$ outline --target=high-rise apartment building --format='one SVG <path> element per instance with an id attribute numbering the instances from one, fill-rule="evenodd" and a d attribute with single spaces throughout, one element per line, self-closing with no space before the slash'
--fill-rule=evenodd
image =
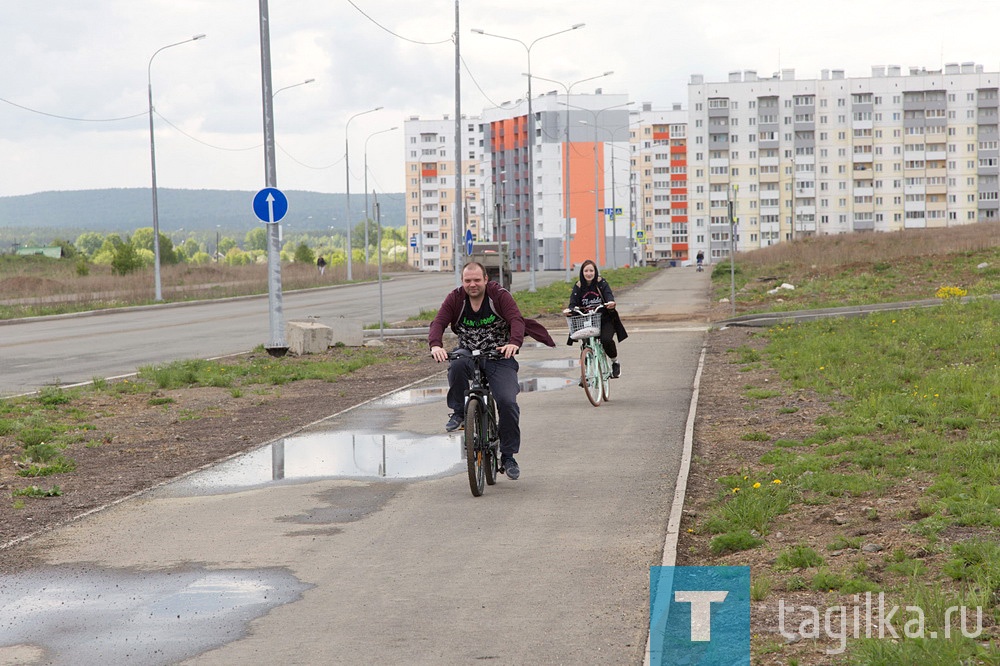
<path id="1" fill-rule="evenodd" d="M 456 225 L 460 223 L 462 236 L 469 229 L 477 239 L 489 238 L 484 223 L 479 172 L 483 145 L 480 121 L 476 118 L 461 118 L 461 146 L 458 150 L 461 168 L 463 202 L 456 203 L 456 167 L 455 120 L 446 116 L 441 119 L 423 119 L 412 117 L 404 123 L 406 161 L 405 166 L 406 182 L 405 186 L 407 234 L 410 240 L 409 263 L 420 270 L 437 271 L 451 271 L 455 269 L 454 260 Z M 461 248 L 462 237 L 457 240 Z"/>
<path id="2" fill-rule="evenodd" d="M 692 256 L 689 251 L 691 242 L 688 231 L 687 172 L 687 112 L 677 103 L 670 109 L 654 109 L 652 103 L 643 103 L 641 110 L 631 111 L 631 172 L 633 203 L 632 209 L 635 213 L 633 240 L 636 253 L 633 263 L 674 262 L 679 264 Z"/>
<path id="3" fill-rule="evenodd" d="M 939 227 L 997 220 L 1000 195 L 998 75 L 972 63 L 946 65 L 943 70 L 910 69 L 905 75 L 898 66 L 874 67 L 870 77 L 846 78 L 843 70 L 824 70 L 819 79 L 797 80 L 793 69 L 762 78 L 752 71 L 733 72 L 725 82 L 706 82 L 700 74 L 690 80 L 688 138 L 690 229 L 693 250 L 703 249 L 711 259 L 729 255 L 732 210 L 736 220 L 736 250 L 749 250 L 808 235 Z"/>
<path id="4" fill-rule="evenodd" d="M 620 266 L 631 262 L 629 248 L 636 245 L 630 222 L 636 219 L 632 203 L 630 116 L 626 94 L 541 94 L 531 102 L 536 124 L 534 142 L 529 153 L 527 100 L 521 100 L 483 111 L 481 118 L 463 119 L 461 156 L 468 225 L 475 240 L 507 241 L 514 271 L 529 271 L 533 251 L 537 270 L 565 269 L 567 249 L 571 267 L 597 255 L 600 266 Z M 410 264 L 423 270 L 451 270 L 454 232 L 454 121 L 446 119 L 423 120 L 415 117 L 405 122 L 407 219 Z"/>

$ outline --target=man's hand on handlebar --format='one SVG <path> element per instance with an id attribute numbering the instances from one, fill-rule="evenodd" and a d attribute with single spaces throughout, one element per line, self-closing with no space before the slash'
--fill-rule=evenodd
<path id="1" fill-rule="evenodd" d="M 436 346 L 431 348 L 431 354 L 436 362 L 442 362 L 448 359 L 448 352 L 440 346 Z"/>
<path id="2" fill-rule="evenodd" d="M 518 352 L 519 348 L 517 345 L 512 344 L 508 344 L 497 348 L 503 355 L 507 359 L 511 358 Z"/>

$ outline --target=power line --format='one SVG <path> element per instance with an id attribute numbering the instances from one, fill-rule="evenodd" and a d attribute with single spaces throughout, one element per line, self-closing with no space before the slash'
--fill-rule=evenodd
<path id="1" fill-rule="evenodd" d="M 59 115 L 31 108 L 0 97 L 0 101 L 7 104 L 26 111 L 40 115 L 58 119 L 79 122 L 114 122 L 132 119 L 145 116 L 147 111 L 128 116 L 112 118 L 82 118 Z"/>
<path id="2" fill-rule="evenodd" d="M 377 21 L 360 8 L 352 0 L 348 0 L 348 3 L 363 16 L 379 28 L 393 36 L 399 39 L 416 44 L 423 45 L 438 45 L 453 42 L 452 36 L 447 39 L 435 42 L 426 42 L 412 39 L 401 35 L 391 30 Z"/>

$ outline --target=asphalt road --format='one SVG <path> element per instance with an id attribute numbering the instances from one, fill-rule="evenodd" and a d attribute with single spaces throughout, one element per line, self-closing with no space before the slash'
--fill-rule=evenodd
<path id="1" fill-rule="evenodd" d="M 45 386 L 66 385 L 134 373 L 140 366 L 190 358 L 209 358 L 248 351 L 270 340 L 268 298 L 264 296 L 109 310 L 96 312 L 6 321 L 0 321 L 0 397 L 29 392 Z M 320 323 L 340 317 L 376 324 L 379 319 L 379 286 L 375 282 L 284 293 L 282 300 L 285 321 L 314 319 Z M 437 309 L 446 292 L 455 285 L 453 274 L 428 273 L 424 274 L 398 274 L 383 282 L 383 319 L 388 322 L 402 320 L 425 309 Z M 564 278 L 562 271 L 536 272 L 536 284 L 543 285 Z M 529 278 L 525 273 L 515 275 L 514 289 L 526 288 Z"/>
<path id="2" fill-rule="evenodd" d="M 628 296 L 637 311 L 690 322 L 638 322 L 619 349 L 625 375 L 613 384 L 612 401 L 594 409 L 575 385 L 577 347 L 526 346 L 519 356 L 522 379 L 560 388 L 522 392 L 521 478 L 515 482 L 502 478 L 480 498 L 472 498 L 460 454 L 460 435 L 445 435 L 441 376 L 409 388 L 408 392 L 333 417 L 262 451 L 267 475 L 254 481 L 241 460 L 192 476 L 97 513 L 19 546 L 38 558 L 36 570 L 0 580 L 0 663 L 55 664 L 236 664 L 489 663 L 506 664 L 641 664 L 647 632 L 649 566 L 660 565 L 705 323 L 692 312 L 707 300 L 708 278 L 684 269 L 664 272 Z M 303 478 L 292 479 L 303 443 L 348 435 L 352 444 L 364 433 L 411 437 L 410 457 L 450 448 L 452 462 L 439 471 L 401 480 L 379 476 L 397 465 L 384 451 L 374 474 L 324 474 L 348 457 L 365 457 L 355 448 L 329 451 Z M 224 479 L 198 483 L 204 474 Z"/>

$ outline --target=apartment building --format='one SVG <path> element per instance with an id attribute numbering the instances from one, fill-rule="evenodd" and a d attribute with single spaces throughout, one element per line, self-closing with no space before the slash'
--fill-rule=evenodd
<path id="1" fill-rule="evenodd" d="M 689 85 L 688 161 L 690 221 L 693 252 L 702 249 L 710 259 L 728 256 L 733 229 L 737 251 L 749 250 L 809 235 L 940 227 L 997 220 L 1000 195 L 998 72 L 984 72 L 981 64 L 947 64 L 942 71 L 910 68 L 905 75 L 899 66 L 873 67 L 870 77 L 847 78 L 843 70 L 823 70 L 819 79 L 798 80 L 791 68 L 765 78 L 752 71 L 732 72 L 725 82 L 705 82 L 703 75 L 692 75 Z"/>
<path id="2" fill-rule="evenodd" d="M 679 265 L 694 256 L 690 252 L 691 240 L 688 233 L 687 168 L 687 113 L 678 102 L 669 109 L 654 109 L 652 104 L 647 102 L 638 110 L 631 112 L 631 175 L 634 218 L 633 236 L 634 250 L 633 263 L 673 262 Z"/>
<path id="3" fill-rule="evenodd" d="M 599 90 L 591 94 L 542 93 L 531 100 L 536 132 L 530 153 L 527 99 L 484 110 L 480 117 L 462 119 L 462 164 L 467 226 L 475 240 L 507 241 L 514 271 L 531 270 L 533 251 L 536 271 L 565 269 L 568 255 L 571 268 L 596 255 L 600 266 L 620 266 L 629 263 L 636 251 L 633 223 L 637 214 L 633 206 L 628 98 L 622 94 L 604 94 Z M 405 122 L 407 222 L 410 264 L 422 270 L 452 270 L 455 226 L 454 196 L 454 120 L 411 118 Z"/>
<path id="4" fill-rule="evenodd" d="M 463 262 L 462 240 L 468 229 L 476 239 L 489 238 L 484 223 L 481 182 L 478 174 L 483 158 L 481 124 L 478 118 L 461 118 L 461 146 L 458 150 L 462 183 L 462 201 L 456 205 L 456 124 L 454 118 L 424 119 L 414 116 L 404 122 L 406 161 L 405 166 L 406 182 L 405 186 L 407 234 L 410 240 L 408 261 L 415 269 L 431 271 L 455 271 L 455 240 L 457 234 L 459 246 L 459 262 Z"/>
<path id="5" fill-rule="evenodd" d="M 556 91 L 540 94 L 531 101 L 535 121 L 535 136 L 530 156 L 527 100 L 521 100 L 483 111 L 484 160 L 482 171 L 485 187 L 490 188 L 499 215 L 497 227 L 502 239 L 510 242 L 514 270 L 529 270 L 533 250 L 536 270 L 565 269 L 568 255 L 571 268 L 596 255 L 601 266 L 628 263 L 628 220 L 631 215 L 629 192 L 629 149 L 627 94 L 604 94 L 599 89 L 591 94 L 566 94 Z"/>

